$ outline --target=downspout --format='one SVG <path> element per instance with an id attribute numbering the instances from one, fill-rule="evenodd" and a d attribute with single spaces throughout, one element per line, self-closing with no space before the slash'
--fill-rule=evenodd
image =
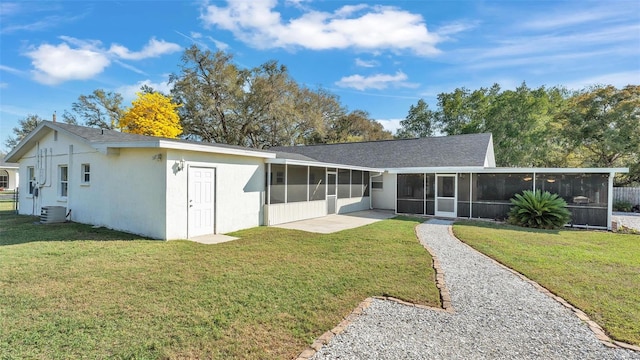
<path id="1" fill-rule="evenodd" d="M 271 189 L 271 177 L 272 179 L 271 170 L 271 163 L 267 163 L 267 171 L 266 178 L 267 176 L 266 183 L 267 184 L 266 195 L 267 197 L 265 202 L 266 206 L 265 216 L 265 220 L 264 222 L 266 226 L 270 225 L 269 213 L 271 202 L 270 204 L 271 196 L 270 197 Z"/>
<path id="2" fill-rule="evenodd" d="M 608 202 L 607 213 L 607 230 L 611 231 L 612 229 L 612 216 L 613 194 L 613 184 L 614 180 L 615 172 L 611 172 L 609 173 L 608 192 L 608 197 L 607 204 Z"/>
<path id="3" fill-rule="evenodd" d="M 73 159 L 73 147 L 70 143 L 68 151 L 68 159 L 67 182 L 67 216 L 71 216 L 71 195 L 73 192 L 72 188 L 73 186 L 73 180 L 75 176 L 73 176 L 74 172 Z"/>
<path id="4" fill-rule="evenodd" d="M 310 180 L 309 182 L 310 174 L 310 166 L 307 166 L 306 183 L 307 183 L 306 194 L 306 198 L 307 204 L 310 200 L 310 195 L 309 197 L 310 187 Z"/>
<path id="5" fill-rule="evenodd" d="M 369 208 L 371 210 L 373 210 L 373 203 L 372 198 L 373 200 L 372 178 L 375 177 L 382 176 L 384 172 L 380 172 L 373 176 L 371 172 L 369 172 L 369 182 L 368 187 L 369 185 L 370 198 L 369 203 L 370 201 Z"/>
<path id="6" fill-rule="evenodd" d="M 470 177 L 469 196 L 469 219 L 473 218 L 472 217 L 473 203 L 473 173 L 470 173 Z"/>
<path id="7" fill-rule="evenodd" d="M 288 202 L 288 164 L 285 163 L 285 169 L 284 180 L 285 184 L 284 191 L 284 203 L 287 204 Z"/>
<path id="8" fill-rule="evenodd" d="M 427 216 L 427 174 L 425 173 L 423 173 L 423 197 L 423 215 Z"/>
<path id="9" fill-rule="evenodd" d="M 394 213 L 397 214 L 398 214 L 397 196 L 398 192 L 398 173 L 396 173 L 394 174 L 396 178 L 395 181 L 396 185 L 396 189 L 394 191 Z M 384 189 L 384 184 L 383 187 Z"/>

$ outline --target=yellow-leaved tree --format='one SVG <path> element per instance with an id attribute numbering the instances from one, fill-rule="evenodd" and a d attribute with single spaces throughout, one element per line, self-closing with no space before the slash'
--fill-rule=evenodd
<path id="1" fill-rule="evenodd" d="M 152 136 L 171 138 L 176 138 L 182 133 L 182 129 L 179 116 L 176 109 L 180 106 L 171 102 L 171 98 L 156 92 L 145 92 L 143 93 L 137 93 L 138 98 L 132 102 L 132 107 L 128 108 L 124 115 L 120 120 L 119 125 L 123 132 Z"/>

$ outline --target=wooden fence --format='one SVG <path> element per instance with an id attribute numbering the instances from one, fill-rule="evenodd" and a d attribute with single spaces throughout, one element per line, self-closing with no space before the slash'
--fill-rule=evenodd
<path id="1" fill-rule="evenodd" d="M 614 187 L 613 194 L 613 202 L 622 201 L 626 201 L 632 204 L 632 205 L 636 205 L 640 204 L 640 187 Z"/>

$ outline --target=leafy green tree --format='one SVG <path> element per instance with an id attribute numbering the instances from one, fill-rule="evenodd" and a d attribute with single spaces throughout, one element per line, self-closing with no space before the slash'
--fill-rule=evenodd
<path id="1" fill-rule="evenodd" d="M 281 65 L 274 61 L 269 61 L 256 68 L 252 69 L 248 78 L 241 97 L 238 102 L 240 112 L 237 114 L 243 121 L 241 130 L 246 132 L 246 146 L 261 148 L 279 145 L 307 144 L 316 132 L 321 133 L 323 128 L 324 118 L 320 108 L 311 105 L 333 100 L 332 96 L 322 100 L 323 93 L 316 92 L 298 85 L 290 76 L 285 66 Z"/>
<path id="2" fill-rule="evenodd" d="M 338 117 L 331 127 L 327 141 L 330 143 L 353 142 L 366 141 L 372 141 L 392 139 L 393 135 L 388 131 L 378 122 L 370 118 L 367 112 L 360 110 L 356 110 Z"/>
<path id="3" fill-rule="evenodd" d="M 523 83 L 514 90 L 501 90 L 499 85 L 495 84 L 490 88 L 482 88 L 472 91 L 462 88 L 450 93 L 438 94 L 438 108 L 434 113 L 436 127 L 448 135 L 472 133 L 492 133 L 496 157 L 497 166 L 566 166 L 573 158 L 563 134 L 563 127 L 555 121 L 556 116 L 566 105 L 567 92 L 562 88 L 555 88 L 546 89 L 544 86 L 533 90 Z"/>
<path id="4" fill-rule="evenodd" d="M 421 98 L 414 107 L 412 104 L 405 119 L 400 122 L 401 127 L 398 131 L 396 135 L 397 138 L 409 138 L 428 137 L 433 136 L 434 130 L 433 128 L 434 124 L 434 112 L 429 109 L 427 103 Z"/>
<path id="5" fill-rule="evenodd" d="M 435 122 L 438 129 L 445 134 L 452 135 L 486 132 L 486 113 L 492 101 L 500 90 L 499 85 L 495 84 L 490 88 L 481 88 L 472 92 L 465 88 L 460 88 L 456 89 L 451 93 L 442 93 L 438 95 L 438 109 L 435 114 Z"/>
<path id="6" fill-rule="evenodd" d="M 485 113 L 484 125 L 480 130 L 484 132 L 492 132 L 494 139 L 494 146 L 496 150 L 496 163 L 500 166 L 519 166 L 523 167 L 538 166 L 549 166 L 551 162 L 559 163 L 561 144 L 558 139 L 563 134 L 554 130 L 551 125 L 562 101 L 558 102 L 558 98 L 553 96 L 558 89 L 547 90 L 543 87 L 536 89 L 531 89 L 523 83 L 514 90 L 506 90 L 494 95 Z"/>
<path id="7" fill-rule="evenodd" d="M 632 161 L 636 161 L 640 155 L 640 85 L 629 85 L 621 89 L 610 86 L 597 86 L 578 93 L 569 100 L 569 104 L 559 116 L 564 124 L 564 133 L 576 150 L 583 152 L 585 165 L 603 167 L 630 166 Z"/>
<path id="8" fill-rule="evenodd" d="M 121 93 L 107 92 L 101 89 L 96 89 L 89 95 L 80 95 L 77 102 L 72 103 L 72 112 L 66 111 L 63 114 L 64 121 L 71 124 L 75 124 L 79 123 L 78 118 L 83 119 L 86 126 L 108 129 L 117 129 L 119 126 L 119 122 L 125 112 L 125 108 L 122 104 L 123 100 Z"/>
<path id="9" fill-rule="evenodd" d="M 184 52 L 179 73 L 170 75 L 170 81 L 173 85 L 172 96 L 181 106 L 179 110 L 185 137 L 202 141 L 223 143 L 260 148 L 282 145 L 308 144 L 327 141 L 334 121 L 344 114 L 337 97 L 321 89 L 315 90 L 301 86 L 294 81 L 289 74 L 286 67 L 272 60 L 252 69 L 241 68 L 233 63 L 231 55 L 219 51 L 215 53 L 200 49 L 195 45 Z"/>
<path id="10" fill-rule="evenodd" d="M 204 51 L 194 45 L 183 53 L 179 74 L 171 74 L 170 81 L 173 85 L 172 94 L 175 101 L 182 105 L 179 110 L 185 137 L 208 142 L 214 142 L 240 145 L 244 145 L 247 133 L 251 130 L 249 123 L 244 123 L 238 114 L 242 112 L 240 102 L 244 95 L 244 87 L 250 75 L 249 71 L 238 68 L 232 61 L 232 56 L 221 51 L 214 53 L 208 50 Z"/>
<path id="11" fill-rule="evenodd" d="M 5 144 L 7 148 L 12 149 L 26 136 L 33 130 L 36 128 L 39 123 L 44 120 L 37 115 L 29 114 L 23 119 L 19 120 L 19 126 L 12 129 L 14 136 L 10 136 L 6 139 Z"/>

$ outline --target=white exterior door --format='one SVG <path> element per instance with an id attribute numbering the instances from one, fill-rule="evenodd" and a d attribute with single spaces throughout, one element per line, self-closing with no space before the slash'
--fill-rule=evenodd
<path id="1" fill-rule="evenodd" d="M 214 233 L 215 203 L 215 169 L 211 168 L 189 167 L 188 174 L 188 238 Z"/>
<path id="2" fill-rule="evenodd" d="M 435 216 L 450 217 L 452 218 L 457 217 L 457 196 L 456 198 L 457 190 L 457 175 L 441 174 L 436 174 L 436 187 Z"/>

